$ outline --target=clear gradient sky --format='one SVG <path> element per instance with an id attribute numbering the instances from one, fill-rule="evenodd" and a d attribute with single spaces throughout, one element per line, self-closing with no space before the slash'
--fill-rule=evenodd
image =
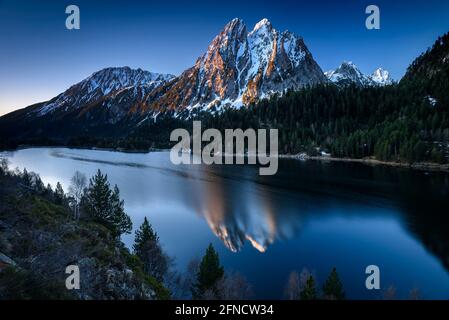
<path id="1" fill-rule="evenodd" d="M 268 18 L 277 30 L 283 31 L 287 29 L 302 36 L 314 57 L 324 71 L 335 68 L 344 60 L 353 61 L 366 74 L 381 66 L 390 71 L 395 80 L 400 79 L 411 61 L 434 42 L 436 38 L 449 30 L 449 1 L 427 0 L 423 1 L 339 0 L 332 1 L 316 0 L 307 1 L 299 0 L 218 0 L 200 1 L 156 0 L 150 1 L 128 0 L 124 1 L 48 0 L 35 1 L 15 0 L 0 0 L 0 115 L 53 97 L 101 68 L 113 66 L 128 66 L 156 72 L 178 74 L 195 63 L 196 58 L 203 53 L 214 36 L 221 31 L 224 25 L 234 17 L 243 19 L 250 30 L 261 18 Z M 365 7 L 370 4 L 379 5 L 381 12 L 381 30 L 366 30 L 365 25 Z M 67 30 L 65 26 L 65 7 L 71 4 L 79 5 L 81 13 L 81 30 Z"/>

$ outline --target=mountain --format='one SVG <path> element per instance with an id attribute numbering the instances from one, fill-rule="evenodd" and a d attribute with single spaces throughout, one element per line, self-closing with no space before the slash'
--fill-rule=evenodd
<path id="1" fill-rule="evenodd" d="M 231 106 L 238 107 L 249 104 L 278 92 L 282 93 L 286 89 L 295 89 L 326 82 L 323 72 L 315 61 L 301 38 L 288 31 L 278 32 L 267 19 L 261 20 L 249 33 L 243 21 L 239 19 L 234 19 L 227 24 L 222 32 L 213 39 L 206 53 L 199 58 L 193 67 L 187 70 L 172 82 L 160 87 L 148 96 L 147 102 L 150 109 L 161 111 L 166 110 L 188 110 L 199 107 L 208 109 L 212 107 Z"/>
<path id="2" fill-rule="evenodd" d="M 442 73 L 446 72 L 449 65 L 449 32 L 448 32 L 436 40 L 432 47 L 415 59 L 411 65 L 407 69 L 407 71 L 402 80 L 403 81 L 415 81 L 417 80 L 426 82 Z"/>
<path id="3" fill-rule="evenodd" d="M 128 67 L 108 68 L 96 72 L 87 78 L 71 87 L 51 100 L 33 105 L 10 113 L 0 118 L 0 136 L 19 141 L 32 139 L 53 138 L 57 137 L 63 140 L 68 137 L 87 135 L 115 135 L 120 134 L 116 128 L 117 124 L 131 125 L 140 120 L 135 116 L 138 106 L 150 92 L 173 79 L 174 75 L 153 73 L 139 69 L 132 69 Z"/>
<path id="4" fill-rule="evenodd" d="M 370 78 L 373 84 L 382 86 L 386 85 L 389 85 L 393 83 L 393 81 L 390 76 L 388 71 L 381 68 L 377 68 L 371 75 Z"/>
<path id="5" fill-rule="evenodd" d="M 100 101 L 107 100 L 107 97 L 116 98 L 117 96 L 123 99 L 125 91 L 129 95 L 134 96 L 135 100 L 168 81 L 174 78 L 173 75 L 153 73 L 139 69 L 132 69 L 128 67 L 120 68 L 106 68 L 95 73 L 86 79 L 74 85 L 63 93 L 33 111 L 39 116 L 60 111 L 67 112 L 78 110 L 82 113 L 83 109 Z M 117 112 L 124 111 L 122 107 L 122 110 L 116 110 Z"/>
<path id="6" fill-rule="evenodd" d="M 182 112 L 187 116 L 194 110 L 215 110 L 223 106 L 238 107 L 245 106 L 276 93 L 282 93 L 288 89 L 295 89 L 327 82 L 327 79 L 307 48 L 302 38 L 288 31 L 278 32 L 267 19 L 261 20 L 249 33 L 243 21 L 239 19 L 232 19 L 212 41 L 203 55 L 197 59 L 196 64 L 177 77 L 166 74 L 153 73 L 139 69 L 135 70 L 128 67 L 102 69 L 49 101 L 39 103 L 6 115 L 0 118 L 0 136 L 19 141 L 56 137 L 62 141 L 75 136 L 124 136 L 146 119 L 155 118 L 160 114 L 178 114 Z"/>
<path id="7" fill-rule="evenodd" d="M 300 90 L 286 94 L 279 98 L 261 101 L 255 108 L 243 108 L 239 110 L 227 110 L 218 116 L 202 118 L 204 128 L 216 128 L 222 131 L 227 128 L 239 127 L 243 129 L 267 127 L 279 129 L 279 154 L 296 155 L 300 158 L 315 157 L 326 155 L 337 158 L 350 158 L 368 162 L 375 160 L 401 163 L 412 168 L 447 170 L 449 161 L 449 72 L 449 34 L 438 39 L 434 46 L 411 64 L 404 78 L 400 82 L 385 86 L 352 86 L 321 85 L 305 90 Z M 348 62 L 339 71 L 354 71 L 349 73 L 361 82 L 365 79 Z M 340 80 L 337 75 L 342 73 L 334 72 L 328 75 Z M 385 73 L 379 71 L 374 75 L 382 77 Z M 213 118 L 207 123 L 207 118 Z"/>
<path id="8" fill-rule="evenodd" d="M 355 84 L 359 86 L 382 86 L 392 84 L 393 82 L 389 75 L 389 72 L 381 68 L 379 68 L 370 75 L 364 75 L 354 63 L 345 61 L 336 69 L 325 72 L 325 76 L 326 76 L 328 80 L 340 86 L 346 86 L 351 84 Z"/>
<path id="9" fill-rule="evenodd" d="M 423 100 L 425 100 L 427 105 L 436 106 L 449 106 L 449 95 L 446 93 L 449 92 L 449 32 L 436 40 L 432 47 L 418 57 L 408 68 L 406 73 L 400 82 L 400 85 L 415 93 Z"/>

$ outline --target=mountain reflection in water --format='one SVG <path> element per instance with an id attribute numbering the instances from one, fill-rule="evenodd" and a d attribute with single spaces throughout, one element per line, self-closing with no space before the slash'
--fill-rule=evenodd
<path id="1" fill-rule="evenodd" d="M 270 244 L 280 238 L 286 239 L 292 236 L 300 230 L 302 215 L 281 215 L 277 214 L 269 192 L 265 188 L 259 189 L 257 193 L 240 193 L 230 188 L 229 184 L 223 182 L 223 178 L 213 174 L 208 169 L 202 172 L 208 177 L 204 179 L 209 181 L 214 180 L 214 183 L 208 184 L 203 184 L 202 197 L 205 200 L 199 203 L 198 211 L 203 215 L 209 226 L 216 236 L 221 239 L 226 247 L 234 252 L 240 252 L 246 239 L 254 248 L 261 252 L 265 252 Z"/>

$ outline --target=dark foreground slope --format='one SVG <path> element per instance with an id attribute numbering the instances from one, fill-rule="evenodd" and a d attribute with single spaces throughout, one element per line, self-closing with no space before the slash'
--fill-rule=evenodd
<path id="1" fill-rule="evenodd" d="M 143 273 L 138 259 L 128 251 L 121 242 L 116 240 L 105 227 L 92 221 L 76 221 L 71 219 L 69 209 L 64 205 L 58 205 L 54 198 L 54 194 L 44 189 L 38 190 L 25 184 L 20 175 L 5 174 L 0 171 L 0 299 L 150 299 L 167 298 L 167 291 L 157 282 Z M 65 271 L 67 265 L 78 265 L 80 269 L 80 290 L 67 291 L 65 284 L 66 276 Z"/>

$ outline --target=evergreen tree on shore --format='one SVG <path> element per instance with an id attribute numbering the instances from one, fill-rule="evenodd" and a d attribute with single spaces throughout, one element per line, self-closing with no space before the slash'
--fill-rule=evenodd
<path id="1" fill-rule="evenodd" d="M 86 213 L 95 219 L 100 221 L 104 223 L 111 223 L 111 205 L 110 207 L 111 192 L 109 183 L 107 179 L 107 175 L 103 175 L 99 169 L 94 177 L 90 178 L 89 185 L 84 196 L 83 206 Z"/>
<path id="2" fill-rule="evenodd" d="M 128 215 L 124 212 L 124 202 L 120 200 L 118 187 L 116 185 L 113 192 L 110 188 L 110 185 L 108 181 L 107 175 L 103 175 L 99 169 L 95 176 L 90 179 L 88 188 L 86 189 L 81 202 L 84 210 L 90 217 L 106 226 L 117 237 L 124 233 L 130 233 L 132 229 L 132 225 L 131 220 Z"/>
<path id="3" fill-rule="evenodd" d="M 317 299 L 317 294 L 314 277 L 310 275 L 303 289 L 300 294 L 300 299 L 303 300 L 313 300 Z"/>
<path id="4" fill-rule="evenodd" d="M 335 300 L 341 300 L 345 299 L 345 293 L 343 289 L 343 286 L 339 278 L 336 268 L 334 267 L 331 272 L 323 287 L 323 292 L 324 296 L 326 299 Z"/>
<path id="5" fill-rule="evenodd" d="M 145 216 L 144 221 L 140 227 L 135 233 L 135 241 L 133 246 L 134 252 L 140 259 L 143 263 L 144 271 L 159 281 L 162 281 L 167 273 L 169 268 L 169 262 L 167 257 L 164 253 L 159 242 L 159 238 L 156 232 L 154 232 L 151 225 Z"/>
<path id="6" fill-rule="evenodd" d="M 58 182 L 57 181 L 56 187 L 54 193 L 54 195 L 55 203 L 60 205 L 64 203 L 66 196 L 61 184 Z"/>
<path id="7" fill-rule="evenodd" d="M 206 253 L 201 262 L 199 268 L 196 278 L 196 282 L 192 289 L 192 294 L 195 299 L 201 299 L 208 290 L 212 291 L 216 296 L 217 292 L 217 285 L 218 281 L 222 279 L 224 275 L 224 268 L 220 264 L 218 253 L 215 250 L 211 243 L 206 251 Z"/>
<path id="8" fill-rule="evenodd" d="M 112 218 L 111 216 L 112 224 L 114 227 L 116 236 L 120 236 L 122 234 L 127 234 L 131 233 L 132 229 L 132 222 L 130 217 L 125 213 L 124 208 L 124 201 L 120 199 L 120 192 L 116 184 L 113 191 L 111 195 L 110 202 L 112 213 Z"/>

